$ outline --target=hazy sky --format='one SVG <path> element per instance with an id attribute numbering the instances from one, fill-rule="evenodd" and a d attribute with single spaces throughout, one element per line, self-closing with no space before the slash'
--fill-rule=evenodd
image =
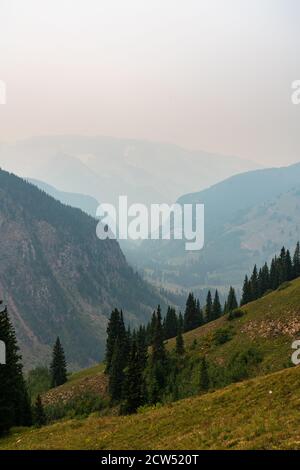
<path id="1" fill-rule="evenodd" d="M 44 134 L 94 134 L 168 141 L 188 147 L 241 156 L 269 165 L 285 164 L 300 160 L 300 106 L 291 105 L 291 82 L 300 78 L 300 0 L 4 0 L 0 0 L 0 79 L 7 83 L 7 105 L 0 107 L 0 141 Z"/>

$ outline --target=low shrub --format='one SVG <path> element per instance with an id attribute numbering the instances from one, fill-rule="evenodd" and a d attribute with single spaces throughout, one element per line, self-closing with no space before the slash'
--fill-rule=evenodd
<path id="1" fill-rule="evenodd" d="M 240 318 L 243 316 L 244 316 L 245 312 L 243 310 L 239 309 L 236 309 L 232 311 L 228 314 L 228 320 L 231 321 L 235 319 Z"/>
<path id="2" fill-rule="evenodd" d="M 220 345 L 224 344 L 232 339 L 233 335 L 233 333 L 231 329 L 227 327 L 223 328 L 221 328 L 215 331 L 213 336 L 213 340 L 215 344 L 216 345 Z"/>

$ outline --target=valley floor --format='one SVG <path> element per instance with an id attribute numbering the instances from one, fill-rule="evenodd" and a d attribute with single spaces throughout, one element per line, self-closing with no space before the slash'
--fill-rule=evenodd
<path id="1" fill-rule="evenodd" d="M 0 441 L 0 450 L 17 449 L 93 449 L 97 450 L 134 449 L 169 449 L 176 450 L 187 449 L 300 449 L 300 367 L 294 367 L 282 371 L 233 385 L 221 390 L 184 400 L 139 414 L 125 417 L 103 417 L 91 416 L 84 420 L 72 420 L 60 422 L 40 429 L 16 429 L 7 437 Z"/>

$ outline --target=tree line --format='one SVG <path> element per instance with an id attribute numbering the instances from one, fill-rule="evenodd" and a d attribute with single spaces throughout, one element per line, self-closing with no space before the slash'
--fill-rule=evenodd
<path id="1" fill-rule="evenodd" d="M 252 273 L 249 278 L 246 274 L 244 281 L 241 302 L 241 306 L 258 299 L 264 295 L 269 291 L 275 290 L 283 283 L 295 279 L 300 276 L 300 245 L 298 241 L 292 258 L 289 250 L 282 247 L 279 256 L 275 256 L 271 261 L 270 266 L 266 263 L 258 270 L 257 265 L 254 266 Z"/>

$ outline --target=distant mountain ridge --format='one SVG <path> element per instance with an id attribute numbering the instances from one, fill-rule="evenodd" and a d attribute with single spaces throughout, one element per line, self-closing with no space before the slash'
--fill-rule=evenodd
<path id="1" fill-rule="evenodd" d="M 130 201 L 148 204 L 153 203 L 173 203 L 180 195 L 190 191 L 203 189 L 234 174 L 258 168 L 258 164 L 235 157 L 218 155 L 201 151 L 191 151 L 172 144 L 157 142 L 96 136 L 47 136 L 33 138 L 11 144 L 0 144 L 0 166 L 19 175 L 43 181 L 65 192 L 86 194 L 101 202 L 116 202 L 119 195 L 127 195 Z"/>
<path id="2" fill-rule="evenodd" d="M 203 191 L 185 195 L 178 199 L 180 204 L 201 202 L 205 207 L 205 244 L 203 250 L 192 254 L 184 251 L 184 244 L 180 241 L 144 241 L 137 253 L 128 253 L 129 259 L 138 266 L 145 269 L 145 273 L 151 273 L 152 280 L 156 282 L 160 279 L 169 286 L 182 286 L 196 291 L 204 286 L 214 286 L 227 289 L 230 284 L 240 287 L 244 276 L 255 263 L 261 264 L 278 252 L 283 244 L 292 249 L 300 237 L 299 209 L 300 205 L 300 163 L 287 167 L 257 170 L 236 175 Z"/>
<path id="3" fill-rule="evenodd" d="M 0 295 L 8 304 L 17 332 L 18 338 L 27 368 L 49 359 L 50 348 L 58 334 L 64 346 L 70 366 L 74 368 L 85 366 L 103 358 L 106 334 L 107 317 L 113 307 L 123 308 L 125 316 L 132 326 L 148 319 L 157 303 L 163 303 L 163 299 L 130 268 L 116 241 L 112 240 L 100 241 L 96 235 L 96 221 L 78 209 L 65 206 L 31 184 L 13 175 L 0 170 Z"/>

